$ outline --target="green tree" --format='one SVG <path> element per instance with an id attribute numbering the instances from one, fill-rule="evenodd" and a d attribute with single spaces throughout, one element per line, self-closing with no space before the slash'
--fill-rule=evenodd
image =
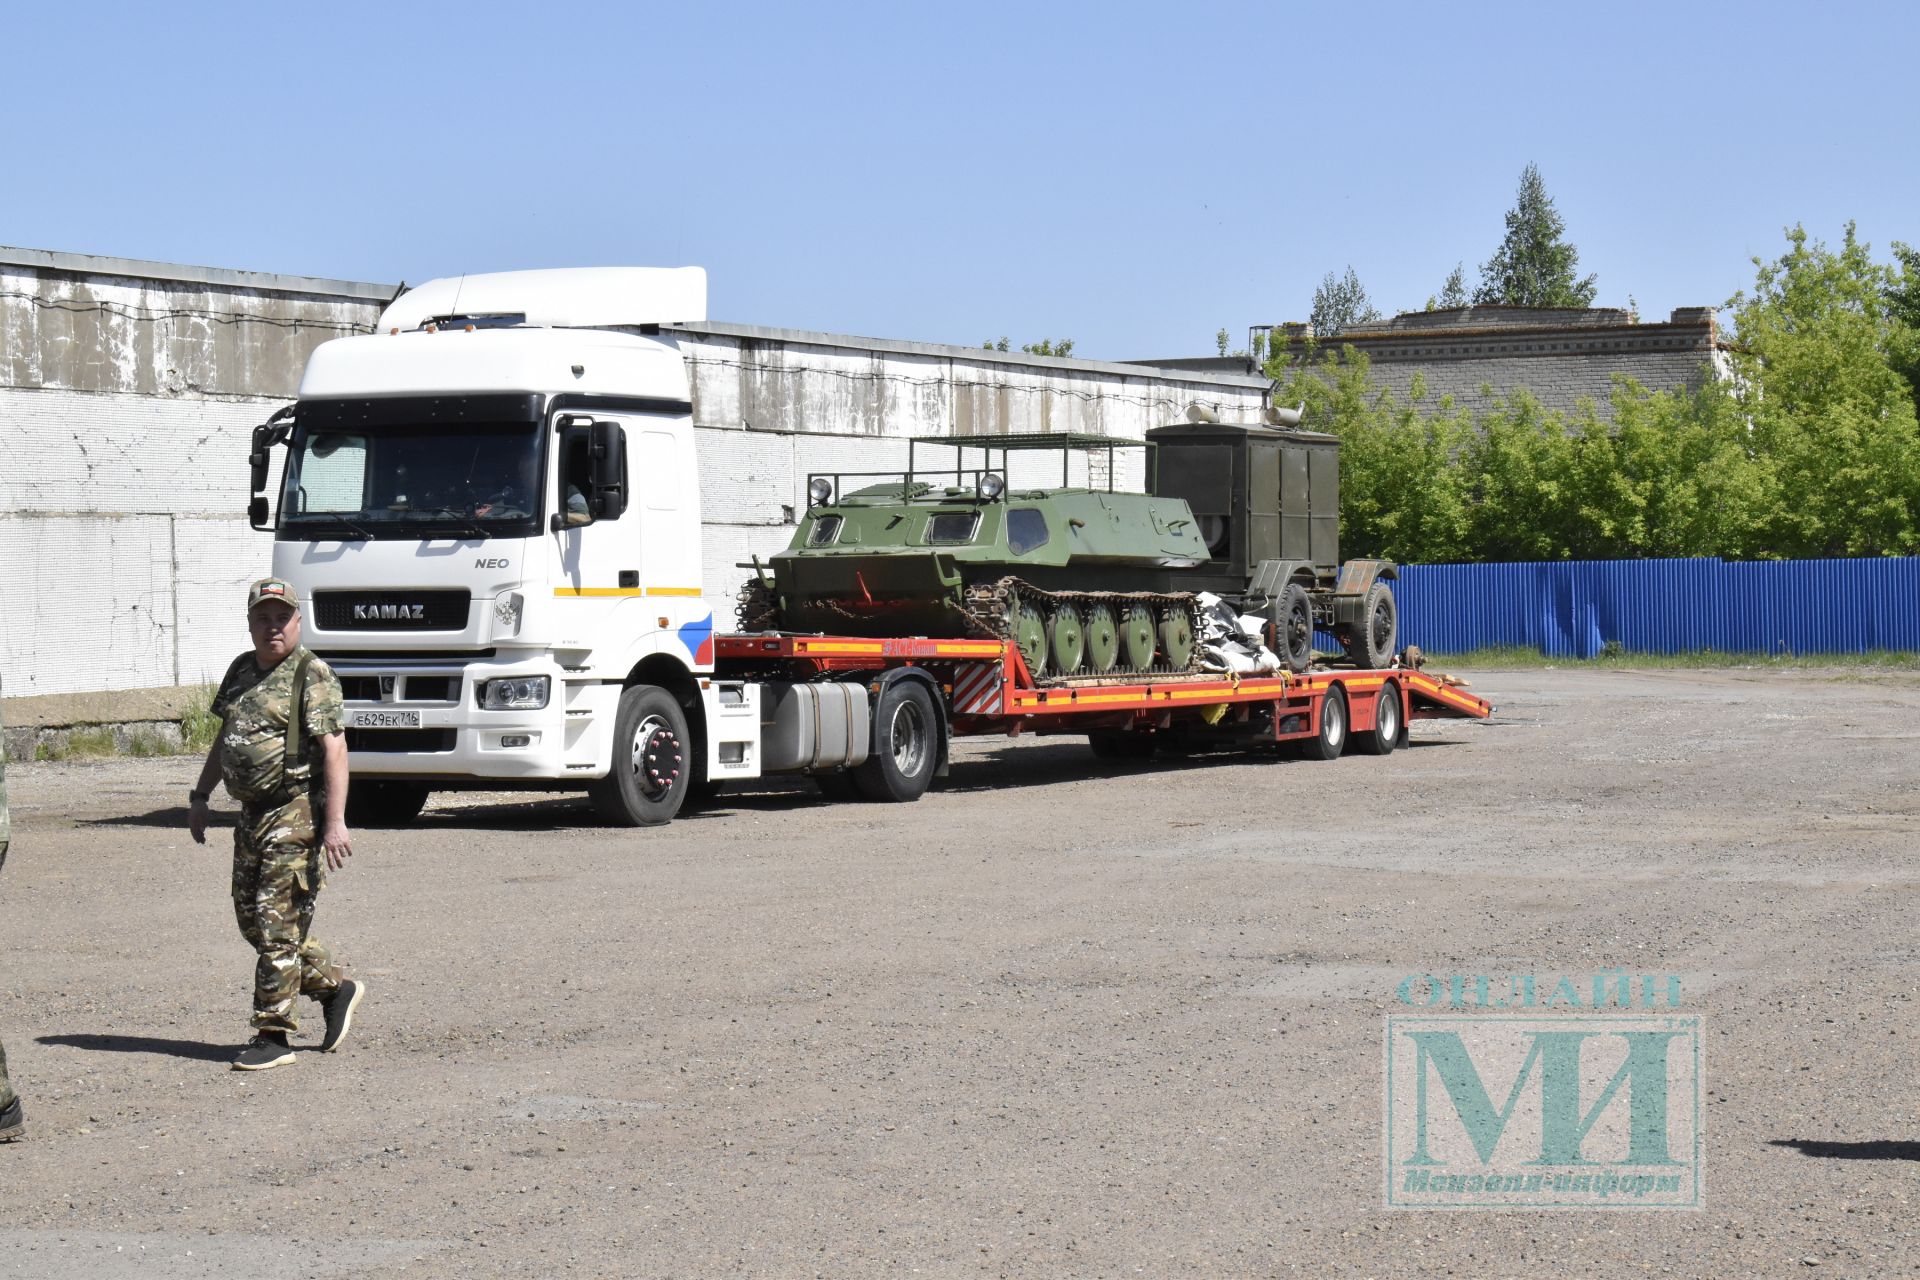
<path id="1" fill-rule="evenodd" d="M 1894 366 L 1910 384 L 1917 408 L 1920 408 L 1920 250 L 1895 240 L 1893 250 L 1899 269 L 1885 292 L 1889 315 L 1901 328 L 1891 339 L 1889 355 Z"/>
<path id="2" fill-rule="evenodd" d="M 1353 268 L 1349 265 L 1343 278 L 1329 272 L 1315 291 L 1310 318 L 1315 337 L 1323 341 L 1336 336 L 1351 326 L 1381 319 L 1381 314 L 1372 303 Z"/>
<path id="3" fill-rule="evenodd" d="M 1536 165 L 1529 163 L 1522 172 L 1516 204 L 1505 216 L 1506 237 L 1481 269 L 1481 282 L 1474 293 L 1473 302 L 1538 307 L 1589 307 L 1596 293 L 1595 277 L 1574 278 L 1579 256 L 1576 247 L 1564 241 L 1565 224 L 1548 195 Z"/>
<path id="4" fill-rule="evenodd" d="M 1074 340 L 1070 339 L 1053 340 L 1044 338 L 1038 342 L 1022 344 L 1021 351 L 1028 354 L 1061 358 L 1069 357 L 1074 346 Z"/>
<path id="5" fill-rule="evenodd" d="M 1768 554 L 1790 557 L 1893 554 L 1920 552 L 1920 436 L 1912 385 L 1897 366 L 1913 352 L 1914 330 L 1901 319 L 1894 301 L 1907 275 L 1875 263 L 1850 222 L 1838 252 L 1809 237 L 1800 225 L 1788 230 L 1789 251 L 1776 261 L 1758 260 L 1754 293 L 1729 300 L 1738 339 L 1734 357 L 1756 452 L 1771 464 L 1775 482 L 1770 508 L 1760 514 L 1760 543 Z"/>
<path id="6" fill-rule="evenodd" d="M 1456 263 L 1455 268 L 1450 272 L 1436 301 L 1437 309 L 1450 309 L 1463 307 L 1469 304 L 1469 296 L 1465 284 L 1462 263 Z"/>

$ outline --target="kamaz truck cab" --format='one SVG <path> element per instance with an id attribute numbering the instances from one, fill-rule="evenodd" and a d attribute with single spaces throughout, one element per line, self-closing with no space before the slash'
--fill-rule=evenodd
<path id="1" fill-rule="evenodd" d="M 273 571 L 297 587 L 308 646 L 335 667 L 345 690 L 355 821 L 407 821 L 436 786 L 554 786 L 587 789 L 603 816 L 627 824 L 665 820 L 705 775 L 719 693 L 711 685 L 714 619 L 701 594 L 700 506 L 687 367 L 675 343 L 652 326 L 705 319 L 705 271 L 637 268 L 473 276 L 429 282 L 392 302 L 374 334 L 329 341 L 313 353 L 294 404 L 254 432 L 252 523 L 274 529 Z M 287 445 L 282 481 L 273 500 L 267 494 L 271 450 Z"/>

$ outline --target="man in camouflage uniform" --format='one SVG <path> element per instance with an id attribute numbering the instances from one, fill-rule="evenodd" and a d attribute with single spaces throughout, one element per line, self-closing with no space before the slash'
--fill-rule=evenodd
<path id="1" fill-rule="evenodd" d="M 23 1110 L 20 1100 L 13 1090 L 8 1076 L 4 1045 L 0 1043 L 0 1141 L 14 1141 L 24 1136 Z M 0 722 L 0 867 L 4 865 L 10 842 L 10 820 L 5 779 L 6 758 L 4 724 Z"/>
<path id="2" fill-rule="evenodd" d="M 256 1034 L 232 1062 L 237 1070 L 263 1070 L 295 1061 L 287 1036 L 298 1029 L 294 1011 L 297 996 L 312 996 L 322 1007 L 326 1029 L 319 1049 L 330 1053 L 342 1046 L 365 985 L 344 975 L 309 929 L 327 869 L 338 870 L 352 853 L 344 818 L 348 778 L 341 685 L 328 666 L 301 646 L 297 598 L 286 582 L 270 578 L 254 583 L 248 595 L 248 622 L 254 649 L 236 659 L 221 682 L 211 708 L 223 722 L 190 800 L 190 829 L 195 840 L 204 843 L 210 789 L 218 779 L 241 804 L 233 864 L 233 901 L 241 933 L 258 953 L 252 1022 Z M 297 695 L 299 732 L 292 731 Z"/>

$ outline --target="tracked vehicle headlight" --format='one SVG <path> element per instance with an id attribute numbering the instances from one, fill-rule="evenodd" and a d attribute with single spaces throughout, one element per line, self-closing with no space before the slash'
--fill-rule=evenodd
<path id="1" fill-rule="evenodd" d="M 809 482 L 808 493 L 811 504 L 817 506 L 825 504 L 832 497 L 833 487 L 830 481 L 823 477 L 815 477 Z"/>
<path id="2" fill-rule="evenodd" d="M 1001 475 L 989 471 L 981 474 L 976 483 L 976 490 L 981 498 L 990 501 L 998 498 L 1005 490 L 1005 480 Z"/>

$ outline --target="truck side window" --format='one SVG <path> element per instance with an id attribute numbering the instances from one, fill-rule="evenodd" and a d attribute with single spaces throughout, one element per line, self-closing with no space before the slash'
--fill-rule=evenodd
<path id="1" fill-rule="evenodd" d="M 1010 509 L 1007 516 L 1008 547 L 1014 555 L 1023 554 L 1044 545 L 1049 537 L 1044 515 L 1039 509 L 1031 508 Z"/>
<path id="2" fill-rule="evenodd" d="M 582 430 L 573 430 L 567 436 L 561 499 L 566 524 L 572 526 L 589 524 L 592 518 L 588 497 L 591 488 L 591 469 L 588 434 Z"/>

